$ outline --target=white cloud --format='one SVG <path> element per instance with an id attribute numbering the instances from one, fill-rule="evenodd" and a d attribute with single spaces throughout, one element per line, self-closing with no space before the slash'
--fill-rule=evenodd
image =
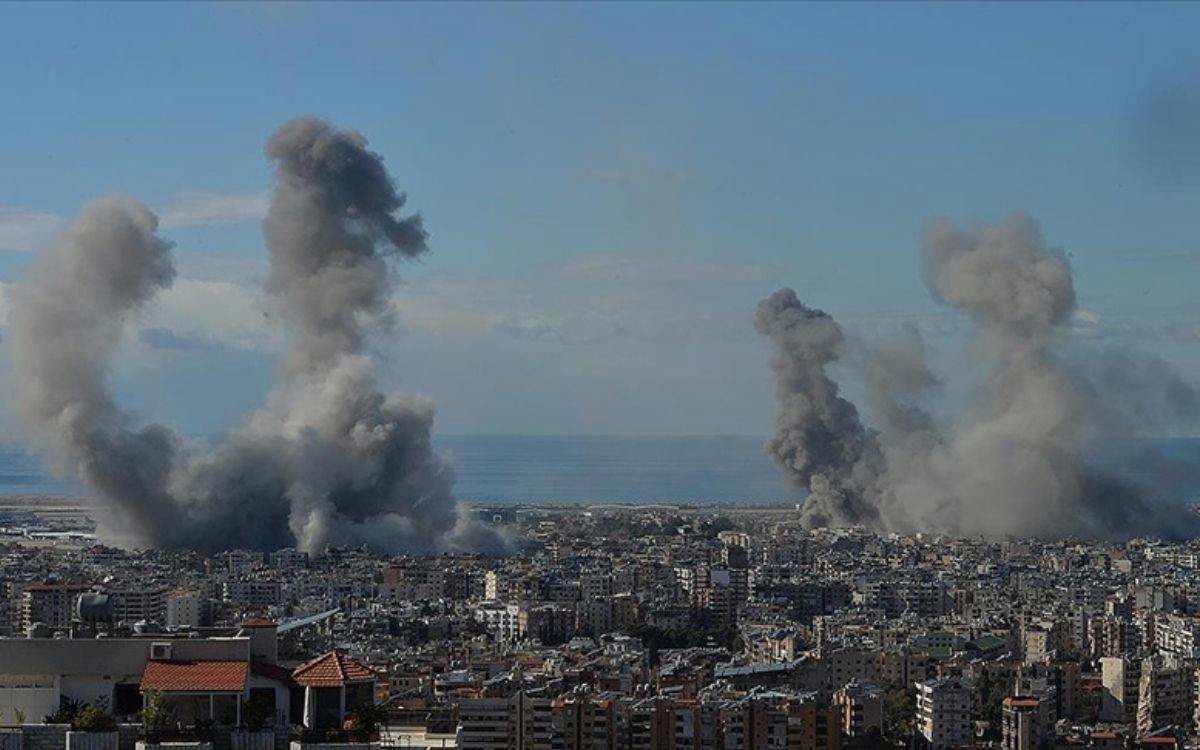
<path id="1" fill-rule="evenodd" d="M 681 341 L 690 338 L 753 337 L 750 321 L 757 287 L 771 277 L 765 267 L 654 255 L 595 254 L 578 257 L 541 273 L 513 278 L 486 278 L 470 276 L 419 276 L 415 269 L 409 276 L 411 282 L 397 291 L 392 304 L 407 330 L 440 337 L 489 338 L 521 344 L 564 345 Z M 727 313 L 729 301 L 744 298 L 752 301 Z"/>
<path id="2" fill-rule="evenodd" d="M 0 205 L 0 250 L 19 251 L 37 251 L 49 245 L 65 226 L 65 221 L 59 216 L 51 212 L 14 206 Z"/>
<path id="3" fill-rule="evenodd" d="M 197 191 L 181 192 L 169 200 L 159 213 L 161 225 L 164 229 L 193 226 L 206 226 L 235 223 L 261 219 L 266 213 L 269 200 L 266 192 L 250 193 L 224 193 Z"/>
<path id="4" fill-rule="evenodd" d="M 578 257 L 566 264 L 562 272 L 567 275 L 596 280 L 629 283 L 677 283 L 682 280 L 724 282 L 753 282 L 778 276 L 778 271 L 768 266 L 748 263 L 728 263 L 658 254 L 639 256 L 614 253 L 594 253 Z"/>
<path id="5" fill-rule="evenodd" d="M 282 331 L 257 288 L 234 282 L 178 278 L 169 289 L 161 293 L 143 317 L 139 339 L 143 344 L 158 348 L 201 348 L 197 345 L 202 341 L 206 348 L 227 347 L 240 349 L 274 351 L 282 345 Z"/>
<path id="6" fill-rule="evenodd" d="M 584 311 L 563 315 L 510 315 L 497 323 L 496 330 L 519 340 L 528 341 L 547 341 L 564 344 L 583 344 L 594 343 L 625 333 L 622 324 L 611 316 L 592 311 Z"/>

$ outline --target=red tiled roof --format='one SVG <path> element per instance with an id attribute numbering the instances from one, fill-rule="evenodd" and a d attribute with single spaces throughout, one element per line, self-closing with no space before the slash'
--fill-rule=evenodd
<path id="1" fill-rule="evenodd" d="M 248 663 L 241 661 L 149 661 L 141 678 L 140 691 L 183 692 L 241 692 L 245 690 L 248 672 Z"/>
<path id="2" fill-rule="evenodd" d="M 277 623 L 268 619 L 260 617 L 252 617 L 242 622 L 241 626 L 243 629 L 248 628 L 270 628 L 277 627 Z"/>
<path id="3" fill-rule="evenodd" d="M 367 667 L 333 650 L 326 654 L 296 668 L 291 675 L 300 686 L 321 687 L 340 687 L 348 683 L 376 681 L 378 676 Z"/>

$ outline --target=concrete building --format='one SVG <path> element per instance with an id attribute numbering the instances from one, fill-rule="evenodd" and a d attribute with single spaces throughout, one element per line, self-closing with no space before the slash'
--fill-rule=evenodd
<path id="1" fill-rule="evenodd" d="M 111 597 L 113 605 L 113 617 L 116 622 L 133 623 L 140 621 L 155 622 L 161 624 L 166 620 L 168 593 L 166 587 L 154 587 L 142 588 L 126 586 L 114 588 L 105 588 L 106 593 Z"/>
<path id="2" fill-rule="evenodd" d="M 67 629 L 74 617 L 76 602 L 80 594 L 92 590 L 91 586 L 76 584 L 32 584 L 24 587 L 21 592 L 18 610 L 18 631 L 27 634 L 32 625 L 39 622 L 52 629 Z"/>
<path id="3" fill-rule="evenodd" d="M 871 683 L 862 683 L 853 680 L 833 694 L 833 705 L 841 710 L 841 732 L 848 737 L 856 739 L 881 735 L 883 728 L 883 700 L 879 687 Z"/>
<path id="4" fill-rule="evenodd" d="M 178 590 L 167 594 L 166 599 L 166 618 L 165 623 L 168 629 L 199 628 L 205 624 L 207 605 L 206 599 L 199 591 L 185 590 Z"/>
<path id="5" fill-rule="evenodd" d="M 39 719 L 58 710 L 62 700 L 108 706 L 116 717 L 132 717 L 141 710 L 143 688 L 192 695 L 186 718 L 209 718 L 216 700 L 210 701 L 209 695 L 221 694 L 220 705 L 233 711 L 235 721 L 237 706 L 257 689 L 270 694 L 273 712 L 280 724 L 289 721 L 290 692 L 287 671 L 254 659 L 250 637 L 216 638 L 0 639 L 0 708 L 10 717 L 19 708 L 27 717 Z M 205 691 L 207 676 L 217 675 L 220 690 Z"/>
<path id="6" fill-rule="evenodd" d="M 961 679 L 947 677 L 916 683 L 917 696 L 916 717 L 917 730 L 929 745 L 930 750 L 944 750 L 971 742 L 973 738 L 971 710 L 972 698 L 970 687 Z"/>
<path id="7" fill-rule="evenodd" d="M 1049 714 L 1047 702 L 1037 697 L 1019 697 L 1011 696 L 1004 699 L 1002 707 L 1002 747 L 1006 750 L 1039 750 L 1047 740 L 1052 729 L 1052 722 Z"/>
<path id="8" fill-rule="evenodd" d="M 479 604 L 475 610 L 475 619 L 486 627 L 498 640 L 506 642 L 516 641 L 520 635 L 520 607 L 515 604 L 508 604 L 496 601 L 487 601 Z"/>
<path id="9" fill-rule="evenodd" d="M 1153 633 L 1156 648 L 1159 652 L 1185 658 L 1200 658 L 1200 617 L 1163 613 L 1156 613 Z"/>
<path id="10" fill-rule="evenodd" d="M 1101 658 L 1101 681 L 1102 685 L 1100 715 L 1100 719 L 1104 721 L 1128 723 L 1132 725 L 1136 720 L 1138 712 L 1138 701 L 1141 673 L 1141 660 L 1133 657 L 1118 656 Z"/>
<path id="11" fill-rule="evenodd" d="M 841 750 L 840 711 L 835 707 L 822 704 L 814 698 L 791 702 L 787 708 L 788 718 L 787 745 L 788 750 Z"/>
<path id="12" fill-rule="evenodd" d="M 554 720 L 551 701 L 545 697 L 530 695 L 522 690 L 507 698 L 487 698 L 463 700 L 458 705 L 459 724 L 457 732 L 459 750 L 553 750 Z"/>
<path id="13" fill-rule="evenodd" d="M 223 586 L 224 599 L 243 608 L 255 610 L 263 610 L 280 602 L 281 596 L 281 585 L 279 581 L 264 579 L 251 579 L 226 582 Z"/>
<path id="14" fill-rule="evenodd" d="M 562 750 L 612 750 L 617 739 L 617 725 L 616 706 L 611 698 L 581 692 L 559 697 L 552 702 L 555 739 L 561 738 Z"/>
<path id="15" fill-rule="evenodd" d="M 1167 727 L 1185 727 L 1195 713 L 1195 664 L 1169 656 L 1156 656 L 1143 660 L 1139 682 L 1138 703 L 1136 715 L 1136 728 L 1139 736 Z"/>

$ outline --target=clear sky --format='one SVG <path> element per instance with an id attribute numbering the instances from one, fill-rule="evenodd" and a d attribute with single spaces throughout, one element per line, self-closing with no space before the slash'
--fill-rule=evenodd
<path id="1" fill-rule="evenodd" d="M 440 433 L 766 434 L 775 411 L 767 349 L 750 325 L 757 300 L 784 284 L 866 336 L 886 335 L 899 320 L 917 320 L 935 347 L 952 349 L 958 322 L 931 302 L 918 274 L 916 232 L 924 219 L 991 220 L 1021 208 L 1040 218 L 1048 240 L 1071 253 L 1086 335 L 1102 345 L 1135 344 L 1155 350 L 1200 381 L 1200 44 L 1200 6 L 1189 4 L 603 4 L 86 4 L 0 4 L 0 277 L 8 288 L 83 201 L 111 192 L 137 196 L 161 214 L 163 234 L 177 242 L 178 282 L 131 330 L 116 386 L 138 413 L 196 432 L 221 431 L 263 398 L 276 363 L 281 333 L 260 296 L 265 257 L 259 226 L 271 177 L 261 146 L 274 128 L 295 115 L 314 114 L 365 134 L 427 222 L 433 251 L 418 264 L 400 268 L 397 336 L 377 341 L 390 385 L 436 401 Z M 0 415 L 6 435 L 19 432 L 8 405 Z"/>

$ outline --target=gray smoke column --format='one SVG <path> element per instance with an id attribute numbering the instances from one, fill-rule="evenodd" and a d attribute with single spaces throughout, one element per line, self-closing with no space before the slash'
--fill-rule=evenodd
<path id="1" fill-rule="evenodd" d="M 338 131 L 321 121 L 305 117 L 285 124 L 268 142 L 267 155 L 277 164 L 276 183 L 264 229 L 272 262 L 268 288 L 287 322 L 289 349 L 285 368 L 264 407 L 246 416 L 227 441 L 213 449 L 197 446 L 158 424 L 136 429 L 112 398 L 105 382 L 126 320 L 174 278 L 168 243 L 156 235 L 157 219 L 143 206 L 129 199 L 105 199 L 86 206 L 58 249 L 45 259 L 19 294 L 15 328 L 17 366 L 24 409 L 61 455 L 113 510 L 103 530 L 145 545 L 210 550 L 236 548 L 272 549 L 293 544 L 311 552 L 329 544 L 367 544 L 386 551 L 500 550 L 504 541 L 466 519 L 452 494 L 453 474 L 431 448 L 432 408 L 429 403 L 381 393 L 365 343 L 371 334 L 389 330 L 388 301 L 393 285 L 389 256 L 412 258 L 427 250 L 419 217 L 397 217 L 405 199 L 394 187 L 380 159 L 357 133 Z"/>
<path id="2" fill-rule="evenodd" d="M 826 313 L 804 306 L 791 289 L 782 289 L 760 302 L 755 319 L 756 331 L 770 338 L 780 352 L 772 363 L 777 377 L 777 396 L 781 405 L 774 436 L 766 443 L 766 451 L 784 468 L 794 483 L 810 492 L 804 508 L 804 522 L 813 526 L 875 523 L 880 511 L 873 495 L 883 460 L 873 435 L 864 428 L 854 405 L 839 395 L 839 388 L 825 370 L 843 354 L 846 340 L 839 325 Z"/>
<path id="3" fill-rule="evenodd" d="M 102 520 L 109 529 L 122 528 L 135 538 L 174 536 L 178 529 L 169 523 L 176 502 L 165 493 L 179 442 L 171 432 L 155 425 L 136 431 L 111 397 L 106 382 L 114 351 L 120 341 L 124 320 L 175 278 L 169 255 L 171 244 L 156 236 L 157 218 L 138 202 L 122 198 L 106 198 L 87 204 L 62 238 L 58 249 L 40 261 L 31 283 L 18 287 L 14 315 L 14 344 L 22 407 L 59 450 L 59 458 L 72 466 L 80 478 L 104 497 L 120 497 L 113 516 Z"/>
<path id="4" fill-rule="evenodd" d="M 1200 402 L 1193 388 L 1162 362 L 1144 354 L 1112 350 L 1080 351 L 1065 331 L 1077 301 L 1070 267 L 1063 252 L 1046 244 L 1035 219 L 1019 212 L 996 224 L 962 229 L 945 220 L 930 221 L 922 233 L 923 276 L 935 299 L 967 314 L 977 327 L 973 354 L 991 365 L 992 375 L 976 386 L 970 408 L 939 421 L 922 405 L 943 383 L 926 365 L 923 342 L 913 329 L 848 362 L 862 378 L 881 423 L 878 433 L 867 430 L 824 373 L 824 365 L 838 357 L 841 334 L 831 356 L 814 357 L 812 351 L 762 325 L 763 310 L 778 307 L 772 300 L 788 299 L 787 309 L 806 310 L 787 289 L 761 304 L 757 326 L 776 343 L 781 413 L 769 451 L 799 484 L 812 483 L 811 463 L 794 459 L 846 443 L 857 446 L 852 453 L 834 451 L 815 476 L 856 478 L 836 483 L 848 491 L 855 513 L 827 514 L 828 500 L 814 488 L 805 505 L 806 518 L 826 518 L 832 524 L 862 523 L 884 530 L 999 535 L 1125 537 L 1136 534 L 1187 536 L 1200 531 L 1196 516 L 1183 508 L 1181 498 L 1127 483 L 1087 463 L 1087 452 L 1116 440 L 1158 435 L 1194 426 L 1200 417 Z M 846 419 L 818 419 L 821 429 L 813 430 L 813 416 L 831 406 Z M 794 377 L 796 370 L 810 371 L 819 361 L 821 379 Z M 835 323 L 822 314 L 823 329 L 838 330 Z"/>

